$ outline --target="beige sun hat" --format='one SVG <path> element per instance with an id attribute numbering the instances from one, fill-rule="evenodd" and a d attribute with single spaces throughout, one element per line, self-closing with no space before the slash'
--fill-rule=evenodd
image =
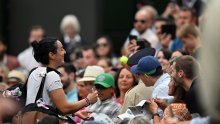
<path id="1" fill-rule="evenodd" d="M 104 69 L 102 67 L 98 66 L 88 66 L 85 70 L 83 78 L 79 79 L 78 82 L 89 81 L 95 81 L 96 78 L 99 74 L 104 73 Z"/>
<path id="2" fill-rule="evenodd" d="M 8 77 L 8 81 L 11 82 L 16 82 L 25 83 L 26 79 L 26 78 L 25 74 L 20 71 L 16 70 L 13 70 L 9 72 Z"/>

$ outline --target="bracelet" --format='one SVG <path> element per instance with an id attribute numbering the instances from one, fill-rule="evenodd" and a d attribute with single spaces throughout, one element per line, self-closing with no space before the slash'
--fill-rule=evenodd
<path id="1" fill-rule="evenodd" d="M 85 98 L 85 100 L 87 104 L 86 106 L 89 106 L 90 104 L 90 102 L 88 98 Z"/>

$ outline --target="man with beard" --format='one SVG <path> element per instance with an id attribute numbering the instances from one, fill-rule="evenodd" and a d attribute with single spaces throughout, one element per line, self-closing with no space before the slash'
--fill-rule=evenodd
<path id="1" fill-rule="evenodd" d="M 74 66 L 72 65 L 74 64 L 66 63 L 65 64 L 57 68 L 59 69 L 57 69 L 61 74 L 61 81 L 63 84 L 63 88 L 66 94 L 67 98 L 67 102 L 77 102 L 78 100 L 78 94 L 76 84 L 76 76 L 75 74 L 76 70 Z"/>
<path id="2" fill-rule="evenodd" d="M 204 116 L 205 114 L 205 112 L 201 106 L 201 104 L 198 97 L 199 97 L 198 90 L 197 92 L 198 86 L 197 80 L 198 76 L 198 73 L 195 73 L 195 70 L 198 70 L 199 65 L 197 61 L 191 56 L 187 56 L 189 55 L 185 56 L 182 56 L 176 59 L 171 66 L 171 76 L 176 83 L 182 87 L 183 87 L 186 92 L 186 96 L 182 100 L 186 102 L 187 107 L 189 110 L 191 114 L 199 114 L 200 116 Z"/>

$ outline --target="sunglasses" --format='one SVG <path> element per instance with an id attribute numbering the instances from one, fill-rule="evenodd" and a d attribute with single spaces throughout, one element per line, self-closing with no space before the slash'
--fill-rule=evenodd
<path id="1" fill-rule="evenodd" d="M 96 47 L 102 47 L 100 46 L 106 47 L 109 45 L 106 43 L 101 43 L 96 45 L 98 46 Z"/>
<path id="2" fill-rule="evenodd" d="M 145 20 L 139 20 L 135 19 L 134 22 L 135 23 L 139 22 L 143 24 L 147 21 Z"/>

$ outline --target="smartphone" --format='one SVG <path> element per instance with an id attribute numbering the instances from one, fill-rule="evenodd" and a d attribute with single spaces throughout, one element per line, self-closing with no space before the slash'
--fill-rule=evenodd
<path id="1" fill-rule="evenodd" d="M 137 40 L 137 36 L 135 35 L 129 35 L 129 41 L 134 40 L 132 39 Z"/>
<path id="2" fill-rule="evenodd" d="M 176 25 L 172 24 L 165 24 L 167 25 L 162 25 L 161 33 L 164 34 L 164 33 L 172 35 L 171 36 L 171 38 L 172 40 L 176 38 Z"/>

